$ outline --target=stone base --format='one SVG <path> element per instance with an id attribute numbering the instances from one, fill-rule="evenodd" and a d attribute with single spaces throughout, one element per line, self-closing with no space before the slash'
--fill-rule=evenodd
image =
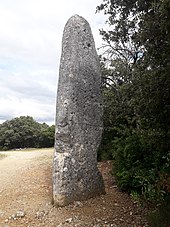
<path id="1" fill-rule="evenodd" d="M 97 167 L 97 163 L 93 163 L 93 166 L 87 159 L 85 162 L 81 162 L 67 152 L 61 153 L 56 152 L 54 160 L 53 179 L 53 193 L 53 202 L 55 206 L 65 206 L 75 201 L 80 201 L 88 199 L 105 193 L 105 189 L 103 180 L 102 176 Z"/>
<path id="2" fill-rule="evenodd" d="M 84 190 L 82 187 L 83 183 L 83 180 L 80 181 L 82 182 L 78 182 L 76 187 L 73 188 L 75 189 L 70 191 L 73 191 L 69 193 L 67 189 L 66 191 L 63 190 L 59 192 L 59 191 L 57 192 L 53 191 L 53 203 L 55 207 L 61 207 L 66 206 L 76 201 L 81 201 L 89 199 L 100 195 L 105 194 L 105 188 L 103 182 L 103 180 L 99 172 L 98 178 L 97 178 L 94 183 L 94 179 L 92 183 L 95 184 L 92 186 L 91 182 L 87 183 L 86 187 Z"/>

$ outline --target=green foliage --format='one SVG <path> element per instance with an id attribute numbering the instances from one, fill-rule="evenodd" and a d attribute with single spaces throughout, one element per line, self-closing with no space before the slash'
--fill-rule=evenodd
<path id="1" fill-rule="evenodd" d="M 165 173 L 165 170 L 170 160 L 164 161 L 164 156 L 160 155 L 159 148 L 155 146 L 154 140 L 156 135 L 154 133 L 151 135 L 146 135 L 146 132 L 134 132 L 134 133 L 115 139 L 113 147 L 115 162 L 115 174 L 117 178 L 119 185 L 121 189 L 131 193 L 137 192 L 144 199 L 155 200 L 159 199 L 164 196 L 166 192 L 166 188 L 161 186 L 161 182 L 163 182 L 162 173 Z M 170 155 L 169 153 L 166 158 Z"/>
<path id="2" fill-rule="evenodd" d="M 41 134 L 39 140 L 40 138 L 40 142 L 39 142 L 41 147 L 50 147 L 54 146 L 54 138 L 55 126 L 53 125 L 51 126 L 50 126 L 47 128 L 42 129 Z"/>
<path id="3" fill-rule="evenodd" d="M 32 117 L 28 116 L 22 116 L 13 119 L 9 121 L 7 121 L 0 125 L 0 149 L 3 150 L 7 150 L 17 148 L 41 147 L 48 147 L 53 146 L 54 142 L 54 126 L 50 126 L 50 127 L 46 124 L 45 123 L 41 124 L 35 121 Z"/>
<path id="4" fill-rule="evenodd" d="M 103 46 L 104 52 L 100 59 L 103 76 L 104 114 L 104 130 L 102 142 L 99 152 L 98 158 L 113 157 L 115 165 L 115 172 L 120 188 L 130 193 L 136 197 L 140 196 L 147 200 L 157 200 L 165 198 L 170 192 L 170 117 L 170 22 L 170 1 L 152 0 L 145 1 L 141 0 L 126 1 L 110 0 L 103 0 L 103 3 L 96 8 L 98 12 L 103 11 L 108 18 L 107 22 L 111 28 L 106 31 L 104 29 L 100 31 L 106 44 Z"/>

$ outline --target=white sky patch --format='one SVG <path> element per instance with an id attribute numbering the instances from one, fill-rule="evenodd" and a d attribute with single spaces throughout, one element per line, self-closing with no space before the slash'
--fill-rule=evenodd
<path id="1" fill-rule="evenodd" d="M 63 29 L 67 21 L 72 15 L 77 14 L 84 17 L 90 23 L 96 44 L 96 47 L 100 47 L 102 42 L 99 33 L 99 28 L 105 27 L 105 19 L 103 15 L 99 13 L 95 14 L 96 6 L 103 2 L 99 0 L 74 0 L 70 1 L 66 0 L 59 1 L 53 0 L 31 0 L 27 1 L 19 0 L 0 0 L 0 29 L 1 33 L 0 40 L 0 123 L 7 120 L 23 115 L 27 116 L 28 115 L 34 117 L 34 119 L 41 122 L 45 122 L 50 124 L 54 123 L 55 116 L 57 84 L 61 51 L 61 45 Z"/>

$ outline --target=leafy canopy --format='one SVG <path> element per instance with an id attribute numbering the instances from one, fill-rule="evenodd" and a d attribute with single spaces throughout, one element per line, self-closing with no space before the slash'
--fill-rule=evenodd
<path id="1" fill-rule="evenodd" d="M 99 30 L 105 42 L 103 46 L 104 53 L 101 57 L 101 65 L 103 76 L 104 112 L 104 130 L 102 143 L 98 155 L 99 159 L 112 156 L 115 161 L 115 170 L 119 186 L 123 189 L 131 193 L 137 193 L 146 198 L 153 199 L 162 197 L 170 192 L 170 186 L 168 184 L 170 177 L 170 152 L 170 82 L 170 0 L 103 0 L 103 3 L 97 7 L 97 12 L 104 12 L 107 18 L 108 29 Z"/>

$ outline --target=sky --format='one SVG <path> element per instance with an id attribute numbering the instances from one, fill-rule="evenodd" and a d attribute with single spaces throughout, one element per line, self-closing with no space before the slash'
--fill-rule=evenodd
<path id="1" fill-rule="evenodd" d="M 72 15 L 77 14 L 84 17 L 90 24 L 97 48 L 102 45 L 102 40 L 98 30 L 104 27 L 106 18 L 104 17 L 102 13 L 95 13 L 96 9 L 96 6 L 101 4 L 103 0 L 63 0 L 59 1 L 55 0 L 0 0 L 0 124 L 15 117 L 24 116 L 31 116 L 37 121 L 41 123 L 45 122 L 50 125 L 54 124 L 55 118 L 57 87 L 61 49 L 62 35 L 64 27 L 67 21 Z"/>

